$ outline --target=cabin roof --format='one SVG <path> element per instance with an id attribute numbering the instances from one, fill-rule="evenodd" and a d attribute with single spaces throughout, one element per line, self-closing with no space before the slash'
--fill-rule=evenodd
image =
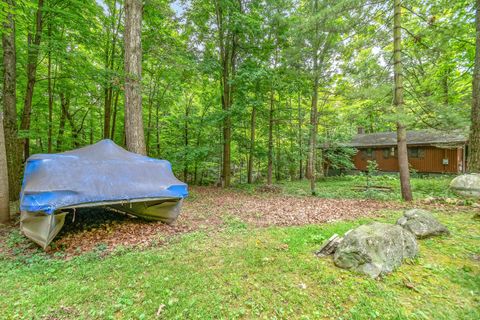
<path id="1" fill-rule="evenodd" d="M 407 131 L 407 145 L 464 145 L 468 141 L 467 136 L 463 131 L 455 130 L 447 132 L 443 131 L 423 130 L 416 130 L 414 131 Z M 370 147 L 395 146 L 397 143 L 397 137 L 396 132 L 382 132 L 380 133 L 358 134 L 352 138 L 352 140 L 348 143 L 344 144 L 344 146 L 357 148 Z"/>

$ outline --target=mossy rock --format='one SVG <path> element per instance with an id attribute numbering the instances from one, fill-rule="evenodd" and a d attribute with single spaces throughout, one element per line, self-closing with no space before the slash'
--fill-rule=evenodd
<path id="1" fill-rule="evenodd" d="M 370 224 L 361 226 L 347 233 L 336 251 L 334 255 L 334 263 L 339 267 L 356 271 L 370 276 L 373 278 L 389 273 L 401 265 L 404 259 L 415 257 L 418 251 L 417 243 L 413 234 L 399 226 L 385 223 L 374 222 Z"/>
<path id="2" fill-rule="evenodd" d="M 450 187 L 454 193 L 461 196 L 473 198 L 480 198 L 480 174 L 466 174 L 455 177 L 450 183 Z"/>

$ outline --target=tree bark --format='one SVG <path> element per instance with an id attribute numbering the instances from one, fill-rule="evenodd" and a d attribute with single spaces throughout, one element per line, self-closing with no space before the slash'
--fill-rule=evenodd
<path id="1" fill-rule="evenodd" d="M 15 2 L 12 0 L 7 0 L 6 2 L 9 8 L 9 12 L 3 24 L 2 40 L 3 54 L 3 102 L 4 120 L 3 118 L 5 146 L 7 159 L 8 175 L 9 196 L 12 201 L 19 199 L 20 187 L 22 167 L 22 156 L 21 141 L 18 137 L 16 98 L 16 56 L 15 33 L 15 21 L 12 13 L 15 9 Z"/>
<path id="2" fill-rule="evenodd" d="M 38 57 L 40 49 L 41 40 L 43 25 L 43 6 L 44 2 L 43 0 L 39 0 L 36 15 L 36 20 L 35 35 L 28 34 L 28 46 L 27 69 L 27 84 L 24 102 L 23 112 L 20 126 L 20 130 L 24 131 L 28 131 L 30 128 L 32 108 L 32 102 L 35 84 L 36 82 L 36 72 L 38 61 Z M 24 151 L 24 159 L 29 158 L 29 146 L 30 142 L 29 137 L 25 138 L 23 143 Z"/>
<path id="3" fill-rule="evenodd" d="M 3 118 L 3 112 L 0 112 L 0 223 L 5 223 L 10 220 L 9 201 L 8 171 L 7 162 L 5 143 L 4 135 Z"/>
<path id="4" fill-rule="evenodd" d="M 472 95 L 471 118 L 471 122 L 469 142 L 469 151 L 467 165 L 468 172 L 480 173 L 480 0 L 476 0 L 476 41 L 475 60 L 472 85 Z"/>
<path id="5" fill-rule="evenodd" d="M 126 76 L 125 83 L 125 124 L 126 146 L 129 151 L 144 155 L 146 155 L 146 150 L 144 132 L 142 109 L 142 96 L 141 83 L 142 65 L 141 30 L 143 5 L 141 0 L 125 0 L 125 72 Z"/>
<path id="6" fill-rule="evenodd" d="M 401 0 L 394 0 L 394 103 L 397 113 L 397 135 L 398 159 L 402 198 L 406 201 L 410 201 L 413 199 L 411 189 L 407 147 L 406 134 L 406 128 L 403 122 L 404 111 L 403 90 L 403 82 L 401 54 Z"/>

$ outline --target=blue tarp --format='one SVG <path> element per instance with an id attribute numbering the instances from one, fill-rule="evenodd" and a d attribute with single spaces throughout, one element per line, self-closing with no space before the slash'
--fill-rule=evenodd
<path id="1" fill-rule="evenodd" d="M 52 213 L 59 209 L 67 207 L 73 207 L 85 204 L 107 202 L 126 202 L 152 198 L 167 198 L 184 199 L 188 194 L 187 185 L 176 178 L 173 174 L 171 165 L 168 161 L 155 159 L 129 152 L 118 146 L 112 140 L 103 140 L 95 144 L 74 150 L 56 154 L 39 154 L 31 156 L 26 163 L 24 178 L 20 198 L 20 207 L 21 211 Z"/>

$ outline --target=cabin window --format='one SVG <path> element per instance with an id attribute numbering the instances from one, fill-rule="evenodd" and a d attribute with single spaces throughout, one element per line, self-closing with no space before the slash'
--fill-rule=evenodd
<path id="1" fill-rule="evenodd" d="M 396 155 L 396 149 L 393 147 L 389 148 L 384 148 L 383 151 L 383 158 L 386 159 L 390 158 L 391 157 L 395 157 Z"/>
<path id="2" fill-rule="evenodd" d="M 413 148 L 408 148 L 408 157 L 413 158 L 423 158 L 424 156 L 424 149 L 416 147 L 411 147 Z"/>
<path id="3" fill-rule="evenodd" d="M 373 159 L 374 157 L 374 150 L 370 148 L 368 149 L 362 149 L 362 158 L 365 159 Z"/>

